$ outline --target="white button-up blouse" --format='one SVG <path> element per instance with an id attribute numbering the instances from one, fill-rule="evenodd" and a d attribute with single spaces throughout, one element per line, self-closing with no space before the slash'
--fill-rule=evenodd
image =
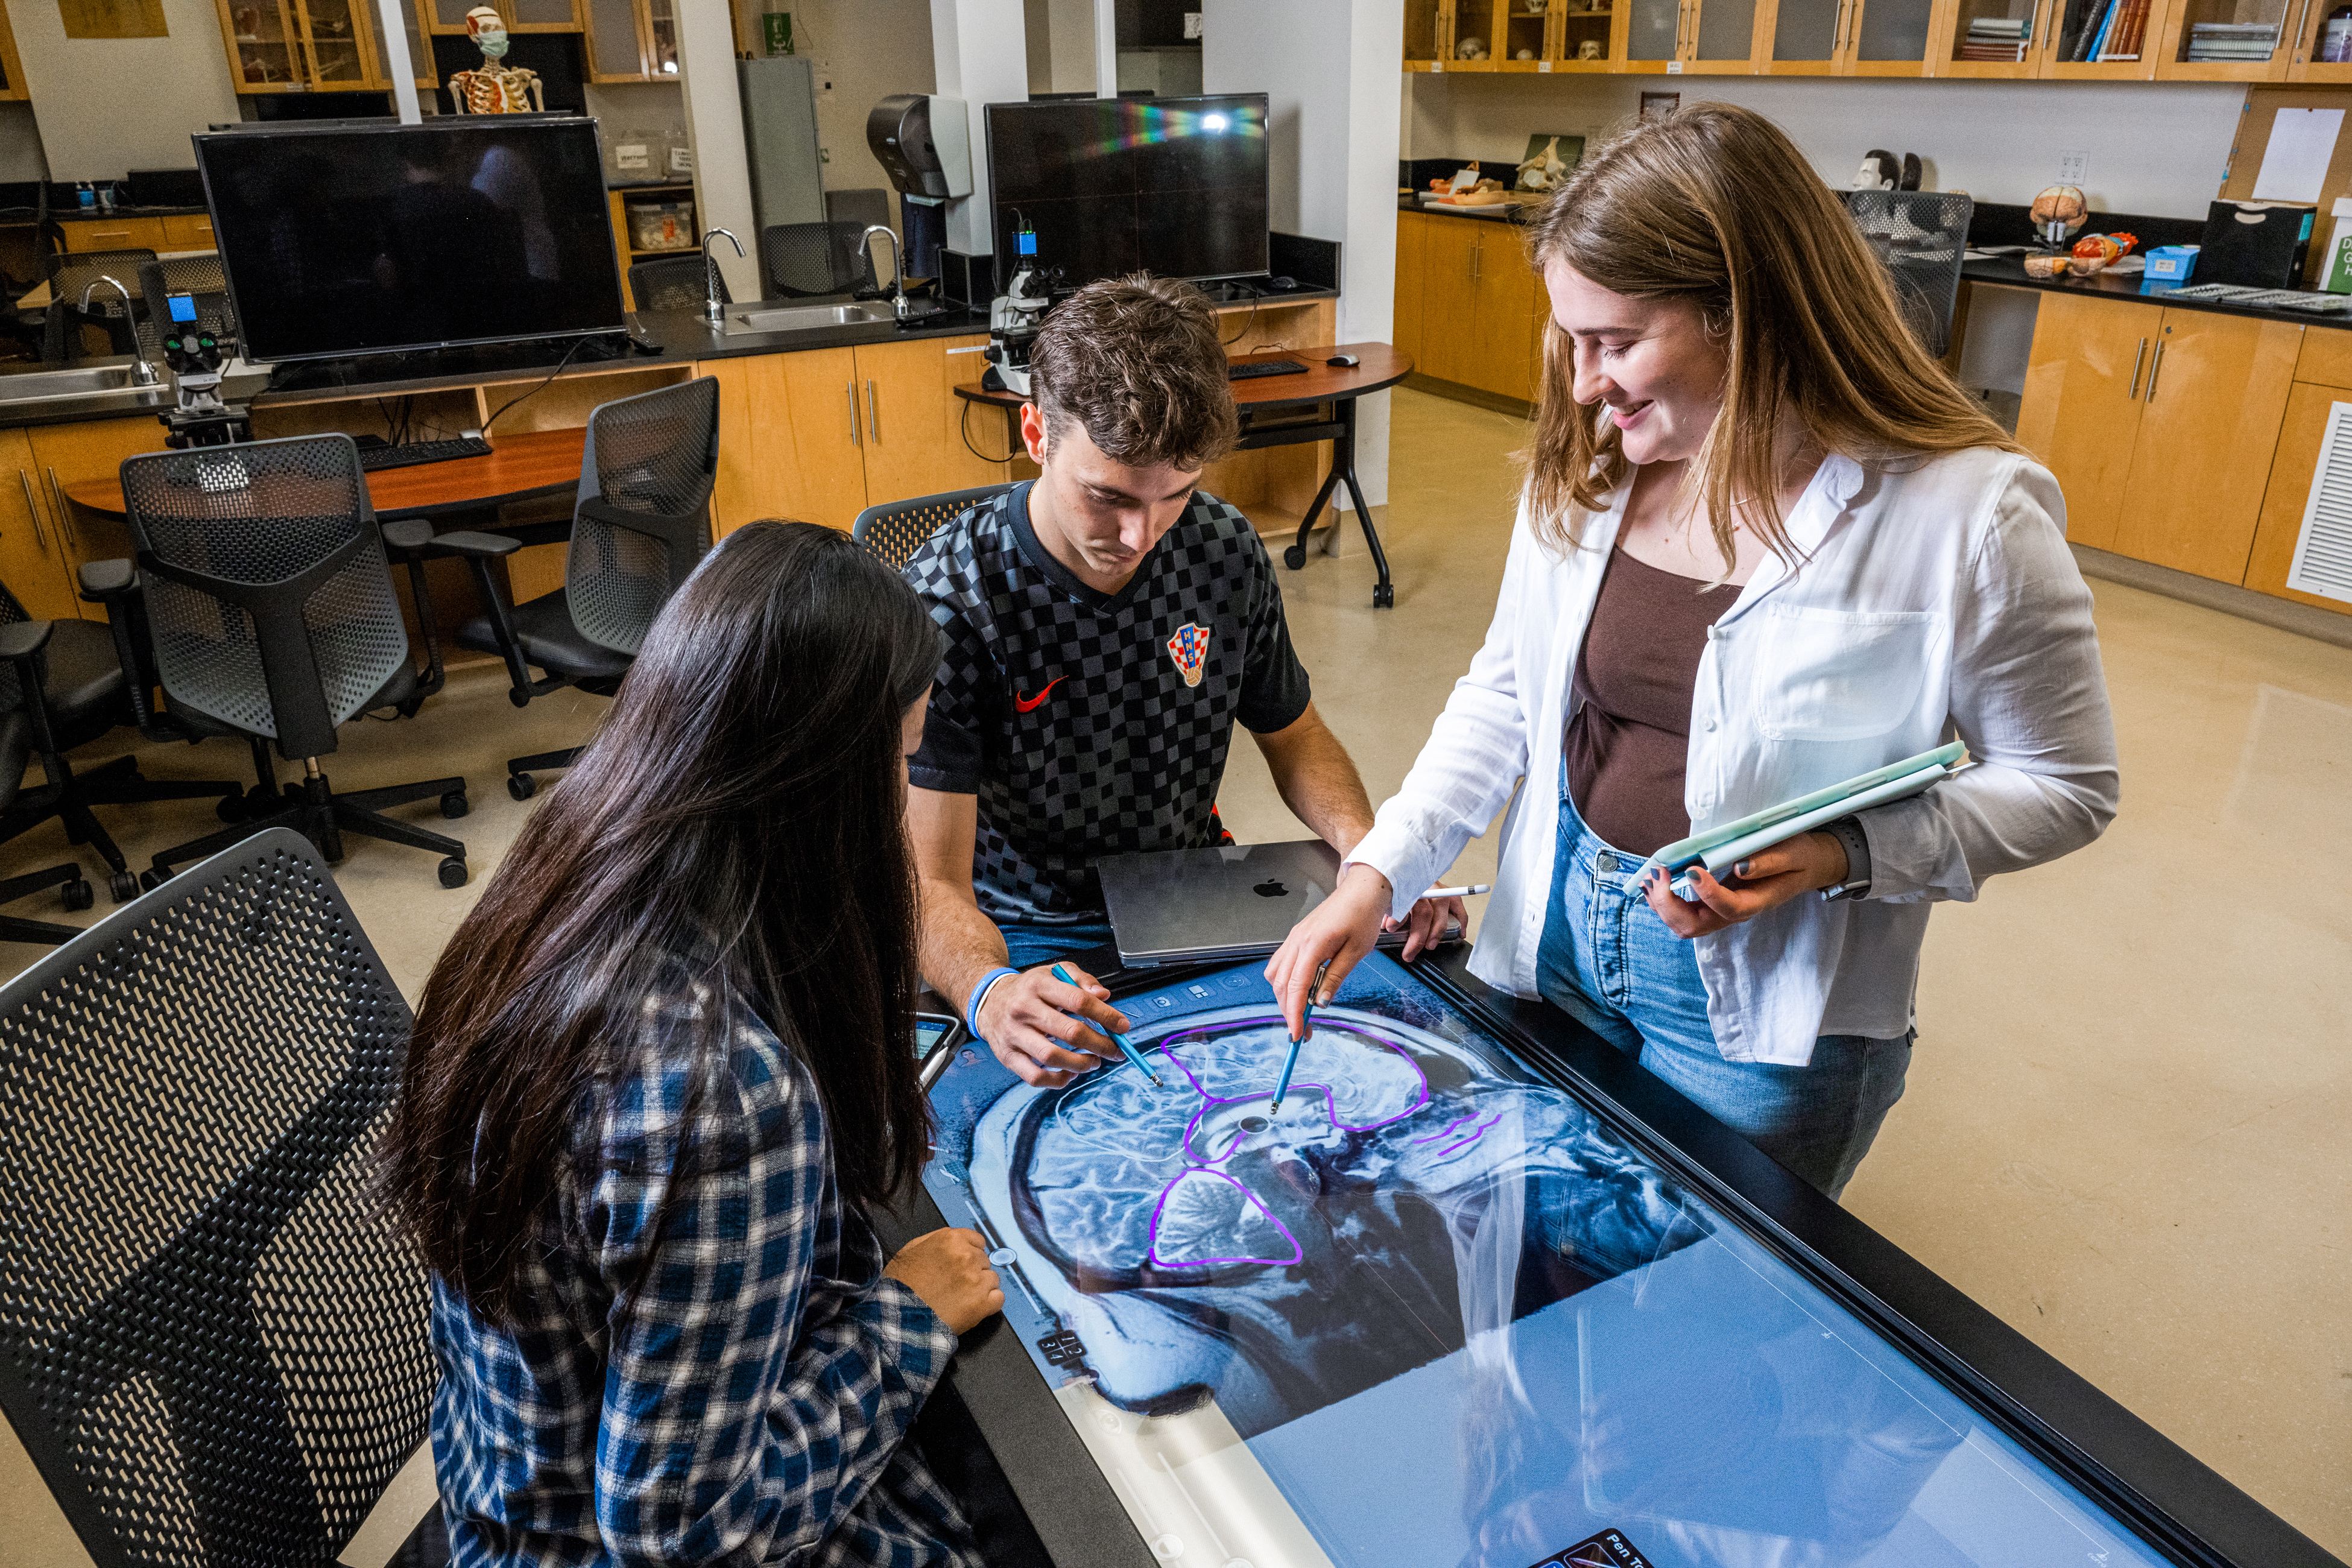
<path id="1" fill-rule="evenodd" d="M 1785 521 L 1801 565 L 1769 558 L 1709 633 L 1693 694 L 1685 802 L 1696 832 L 1958 738 L 1978 764 L 1924 795 L 1859 814 L 1871 849 L 1872 886 L 1865 900 L 1795 900 L 1696 942 L 1715 1039 L 1727 1060 L 1805 1065 L 1822 1034 L 1896 1037 L 1911 1027 L 1918 959 L 1931 901 L 1972 899 L 1985 877 L 2052 860 L 2096 838 L 2117 807 L 2118 767 L 2088 593 L 2063 540 L 2063 498 L 2049 471 L 2024 456 L 1976 448 L 1947 456 L 1867 462 L 1828 458 Z M 1580 546 L 1557 555 L 1532 533 L 1523 499 L 1491 629 L 1406 779 L 1349 858 L 1378 868 L 1395 889 L 1398 916 L 1505 807 L 1497 877 L 1470 967 L 1484 981 L 1532 997 L 1558 833 L 1559 773 L 1573 669 L 1632 487 L 1628 481 L 1602 511 L 1582 518 Z"/>

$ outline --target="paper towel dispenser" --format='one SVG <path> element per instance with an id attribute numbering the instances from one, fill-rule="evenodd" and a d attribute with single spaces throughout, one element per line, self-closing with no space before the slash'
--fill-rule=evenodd
<path id="1" fill-rule="evenodd" d="M 972 194 L 967 109 L 963 100 L 929 95 L 902 94 L 884 99 L 869 112 L 866 132 L 871 150 L 899 194 L 940 198 L 961 198 Z"/>

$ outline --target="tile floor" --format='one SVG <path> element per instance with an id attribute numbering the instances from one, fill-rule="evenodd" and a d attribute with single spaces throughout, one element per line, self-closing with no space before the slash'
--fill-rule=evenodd
<path id="1" fill-rule="evenodd" d="M 1995 882 L 1978 904 L 1938 910 L 1927 945 L 1912 1085 L 1847 1196 L 1863 1218 L 2340 1556 L 2352 1552 L 2352 906 L 2298 868 L 2345 864 L 2352 851 L 2352 652 L 2126 588 L 2094 583 L 2126 767 L 2123 815 L 2100 844 L 2055 866 Z M 1283 577 L 1295 636 L 1326 717 L 1350 747 L 1377 801 L 1400 781 L 1486 625 L 1503 560 L 1521 426 L 1506 416 L 1400 392 L 1385 536 L 1399 584 L 1396 609 L 1375 616 L 1361 543 Z M 439 889 L 428 855 L 355 840 L 341 879 L 395 976 L 411 996 L 525 815 L 504 793 L 502 761 L 584 735 L 602 702 L 568 695 L 512 710 L 496 669 L 474 667 L 413 722 L 348 727 L 330 773 L 348 788 L 457 771 L 472 780 L 475 814 L 458 825 L 478 871 L 468 889 Z M 0 1568 L 78 1563 L 80 1553 L 13 1443 L 0 1439 Z M 1240 746 L 1223 796 L 1226 820 L 1244 840 L 1298 836 L 1253 748 Z M 205 829 L 199 805 L 110 814 L 132 858 Z M 239 753 L 217 748 L 150 748 L 142 763 L 155 775 L 235 775 Z M 64 848 L 53 828 L 9 847 L 9 866 L 46 866 Z M 1492 846 L 1474 841 L 1457 875 L 1487 879 Z M 7 973 L 32 951 L 0 946 Z"/>

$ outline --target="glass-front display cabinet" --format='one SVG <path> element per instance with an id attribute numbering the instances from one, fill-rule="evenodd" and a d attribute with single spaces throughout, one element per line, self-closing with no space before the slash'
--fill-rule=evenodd
<path id="1" fill-rule="evenodd" d="M 2158 47 L 2158 75 L 2168 79 L 2275 81 L 2287 79 L 2296 51 L 2294 24 L 2315 9 L 2323 11 L 2337 8 L 2332 2 L 2314 6 L 2311 0 L 2174 0 Z M 2339 28 L 2339 45 L 2352 62 L 2352 27 Z M 2352 18 L 2352 6 L 2344 7 L 2347 18 Z"/>

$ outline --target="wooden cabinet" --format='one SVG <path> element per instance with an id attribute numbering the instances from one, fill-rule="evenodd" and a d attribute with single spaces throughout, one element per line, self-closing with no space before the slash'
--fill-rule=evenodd
<path id="1" fill-rule="evenodd" d="M 2041 303 L 2019 424 L 2019 437 L 2055 473 L 2067 497 L 2069 540 L 2178 570 L 2231 583 L 2242 582 L 2303 334 L 2300 325 L 2051 293 Z"/>
<path id="2" fill-rule="evenodd" d="M 362 0 L 215 0 L 236 90 L 247 94 L 299 91 L 382 91 L 389 88 L 384 56 L 378 40 L 375 9 Z"/>
<path id="3" fill-rule="evenodd" d="M 1416 371 L 1432 377 L 1520 401 L 1532 399 L 1542 291 L 1528 260 L 1522 228 L 1497 221 L 1400 214 L 1399 322 L 1410 327 L 1411 336 L 1396 340 L 1414 356 Z M 1408 247 L 1402 236 L 1418 225 L 1417 244 Z M 1418 300 L 1408 306 L 1405 290 L 1410 282 Z M 1402 259 L 1409 247 L 1415 255 L 1410 269 Z"/>
<path id="4" fill-rule="evenodd" d="M 2342 405 L 2352 415 L 2352 386 L 2298 383 L 2291 388 L 2248 563 L 2244 587 L 2352 616 L 2352 602 L 2298 590 L 2287 584 L 2315 484 L 2328 484 L 2328 501 L 2345 499 L 2345 443 L 2352 432 L 2340 432 L 2330 474 L 2320 474 L 2318 463 L 2330 425 L 2338 423 L 2336 410 Z M 2338 539 L 2346 532 L 2340 520 L 2349 509 L 2340 504 L 2325 507 L 2317 522 Z M 2352 339 L 2352 333 L 2312 331 L 2308 339 Z"/>
<path id="5" fill-rule="evenodd" d="M 2314 6 L 2311 0 L 2173 0 L 2160 34 L 2151 29 L 2147 46 L 2155 51 L 2156 74 L 2160 79 L 2190 80 L 2279 81 L 2288 79 L 2294 61 L 2297 16 L 2307 18 L 2331 8 L 2334 1 Z"/>
<path id="6" fill-rule="evenodd" d="M 977 356 L 947 353 L 947 350 L 986 342 L 981 335 L 957 339 L 930 339 L 706 362 L 699 367 L 721 384 L 720 467 L 715 505 L 716 531 L 722 534 L 752 520 L 779 517 L 818 521 L 845 531 L 869 504 L 1004 481 L 1008 465 L 988 462 L 963 443 L 963 403 L 950 390 L 957 381 L 977 379 Z"/>
<path id="7" fill-rule="evenodd" d="M 2164 313 L 2163 307 L 2059 293 L 2041 295 L 2020 412 L 2017 437 L 2056 476 L 2065 496 L 2068 539 L 2096 548 L 2112 550 L 2140 416 L 2139 395 Z"/>
<path id="8" fill-rule="evenodd" d="M 0 579 L 34 619 L 77 618 L 82 611 L 75 584 L 76 563 L 72 561 L 44 482 L 36 479 L 39 471 L 26 430 L 0 430 Z"/>
<path id="9" fill-rule="evenodd" d="M 583 0 L 590 79 L 599 83 L 677 79 L 677 33 L 675 0 Z"/>
<path id="10" fill-rule="evenodd" d="M 136 248 L 160 250 L 167 247 L 163 220 L 156 218 L 100 216 L 88 218 L 67 218 L 60 221 L 59 230 L 64 249 L 69 253 Z M 123 279 L 135 287 L 136 279 Z"/>
<path id="11" fill-rule="evenodd" d="M 1940 76 L 2063 79 L 2150 79 L 2156 75 L 2160 46 L 2178 0 L 1946 0 L 1935 31 L 1936 58 L 1929 74 Z M 2139 7 L 2141 46 L 2126 57 L 2076 60 L 2087 35 L 2095 43 L 2111 5 Z M 2005 52 L 2012 41 L 2023 45 L 2018 58 L 1968 58 L 1972 42 L 1985 52 Z M 2119 8 L 2119 21 L 2132 14 Z"/>
<path id="12" fill-rule="evenodd" d="M 608 190 L 607 201 L 626 309 L 639 310 L 629 278 L 629 268 L 637 262 L 694 253 L 699 238 L 694 210 L 694 188 L 690 183 L 673 185 L 637 185 Z M 680 204 L 686 207 L 686 245 L 638 249 L 627 210 L 630 205 L 642 203 Z"/>
<path id="13" fill-rule="evenodd" d="M 78 565 L 87 561 L 129 557 L 133 552 L 127 529 L 121 518 L 98 515 L 73 505 L 64 493 L 66 488 L 89 479 L 114 476 L 126 457 L 165 450 L 164 427 L 151 414 L 134 416 L 33 427 L 24 432 L 30 444 L 29 479 L 37 497 L 48 507 L 64 539 L 69 584 L 78 584 Z M 104 619 L 102 608 L 79 605 L 76 586 L 76 611 L 92 619 Z"/>
<path id="14" fill-rule="evenodd" d="M 5 5 L 0 5 L 0 100 L 29 100 L 29 93 Z"/>
<path id="15" fill-rule="evenodd" d="M 1776 0 L 1759 48 L 1758 69 L 1761 74 L 1916 77 L 1934 74 L 1934 40 L 1945 0 Z"/>

